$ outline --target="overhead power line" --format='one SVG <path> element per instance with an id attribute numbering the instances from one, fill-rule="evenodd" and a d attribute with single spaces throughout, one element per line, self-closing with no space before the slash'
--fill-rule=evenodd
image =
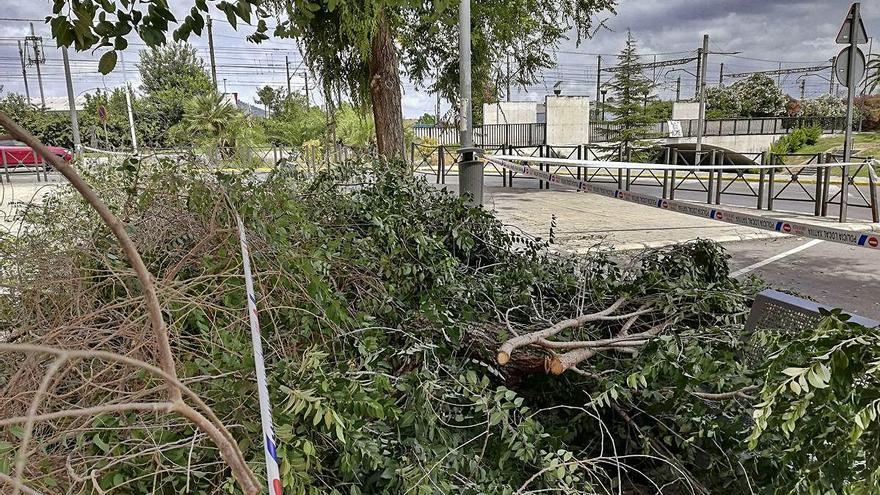
<path id="1" fill-rule="evenodd" d="M 626 68 L 633 68 L 641 70 L 686 64 L 697 60 L 696 56 L 695 57 L 684 58 L 653 62 L 634 64 L 627 66 L 615 66 L 604 68 L 601 71 L 610 72 L 617 72 Z"/>
<path id="2" fill-rule="evenodd" d="M 725 74 L 725 77 L 736 78 L 745 77 L 756 74 L 769 75 L 767 76 L 774 75 L 795 74 L 804 73 L 819 72 L 830 69 L 831 65 L 827 65 L 823 66 L 818 66 L 794 68 L 771 70 L 757 71 L 729 74 Z"/>

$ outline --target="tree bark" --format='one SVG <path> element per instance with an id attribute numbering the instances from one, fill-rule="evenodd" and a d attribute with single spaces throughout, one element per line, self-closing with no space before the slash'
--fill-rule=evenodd
<path id="1" fill-rule="evenodd" d="M 377 19 L 377 27 L 372 40 L 369 67 L 370 80 L 369 84 L 377 142 L 378 153 L 388 158 L 397 158 L 402 159 L 404 155 L 404 139 L 401 104 L 401 87 L 398 69 L 398 59 L 394 43 L 389 31 L 388 19 L 383 11 Z"/>

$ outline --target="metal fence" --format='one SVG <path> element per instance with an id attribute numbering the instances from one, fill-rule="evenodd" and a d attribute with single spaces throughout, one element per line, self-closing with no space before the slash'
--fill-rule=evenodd
<path id="1" fill-rule="evenodd" d="M 663 199 L 676 199 L 676 195 L 686 195 L 688 199 L 719 205 L 725 203 L 759 209 L 778 210 L 779 206 L 815 216 L 828 216 L 832 206 L 837 208 L 841 221 L 847 220 L 847 206 L 866 213 L 875 222 L 880 222 L 880 208 L 878 204 L 878 185 L 876 175 L 867 171 L 871 165 L 867 158 L 853 160 L 865 163 L 844 168 L 835 156 L 825 153 L 806 155 L 762 153 L 739 153 L 710 150 L 700 155 L 695 165 L 722 165 L 730 167 L 724 170 L 672 170 L 626 169 L 583 164 L 568 164 L 540 163 L 535 167 L 548 172 L 590 182 L 609 183 L 622 190 L 655 189 Z M 597 144 L 565 146 L 538 145 L 534 146 L 516 146 L 504 145 L 486 149 L 486 153 L 545 158 L 565 158 L 579 160 L 668 164 L 675 165 L 694 164 L 694 150 L 679 150 L 673 146 L 636 147 L 621 143 L 612 145 Z M 416 172 L 433 177 L 437 184 L 445 184 L 447 177 L 458 175 L 458 154 L 455 146 L 432 147 L 414 144 L 411 150 L 411 163 Z M 500 177 L 502 187 L 512 187 L 525 181 L 542 189 L 550 189 L 547 181 L 521 175 L 486 162 L 485 176 Z M 740 160 L 744 156 L 757 165 L 774 166 L 755 169 L 732 162 L 733 154 Z M 844 180 L 848 185 L 849 193 L 847 201 L 841 202 Z M 798 164 L 786 164 L 795 158 Z"/>

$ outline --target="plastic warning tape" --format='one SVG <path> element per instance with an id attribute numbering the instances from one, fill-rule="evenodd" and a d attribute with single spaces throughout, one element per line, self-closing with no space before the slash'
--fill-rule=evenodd
<path id="1" fill-rule="evenodd" d="M 486 159 L 516 173 L 544 180 L 551 183 L 569 186 L 581 191 L 600 195 L 642 205 L 759 229 L 774 231 L 804 237 L 875 249 L 880 248 L 880 232 L 868 231 L 855 231 L 831 228 L 720 209 L 683 201 L 659 198 L 651 195 L 602 186 L 591 183 L 568 176 L 550 173 L 488 155 Z"/>
<path id="2" fill-rule="evenodd" d="M 244 274 L 251 334 L 255 363 L 259 404 L 263 437 L 268 486 L 270 495 L 282 495 L 282 487 L 280 479 L 280 472 L 273 427 L 262 346 L 253 280 L 250 262 L 250 256 L 244 226 L 237 212 L 235 216 L 239 235 Z"/>

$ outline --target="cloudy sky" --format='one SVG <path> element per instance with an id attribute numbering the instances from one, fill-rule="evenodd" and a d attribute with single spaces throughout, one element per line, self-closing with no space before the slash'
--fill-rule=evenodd
<path id="1" fill-rule="evenodd" d="M 558 68 L 550 69 L 537 85 L 514 90 L 513 99 L 541 100 L 559 80 L 565 94 L 595 95 L 597 56 L 601 55 L 606 67 L 622 46 L 628 29 L 632 30 L 646 61 L 693 57 L 704 35 L 709 34 L 711 52 L 740 52 L 735 55 L 711 54 L 708 69 L 708 84 L 718 84 L 721 62 L 726 74 L 752 71 L 825 65 L 842 47 L 834 43 L 834 38 L 850 6 L 850 0 L 620 0 L 616 15 L 599 13 L 596 20 L 606 19 L 607 27 L 579 46 L 569 41 L 558 48 Z M 254 46 L 245 41 L 246 32 L 236 32 L 225 21 L 222 12 L 214 15 L 218 82 L 221 90 L 238 93 L 241 99 L 252 103 L 256 88 L 264 84 L 286 86 L 285 56 L 290 65 L 292 89 L 303 89 L 305 82 L 301 58 L 292 41 L 271 41 Z M 30 34 L 30 20 L 37 35 L 44 37 L 46 63 L 41 67 L 45 96 L 66 96 L 61 54 L 49 37 L 49 28 L 41 20 L 52 11 L 50 0 L 0 0 L 0 84 L 5 92 L 24 92 L 17 42 Z M 117 86 L 127 81 L 137 86 L 137 50 L 144 46 L 133 41 L 116 70 L 106 77 L 97 73 L 97 57 L 88 52 L 71 54 L 75 93 Z M 662 69 L 648 72 L 660 85 L 661 97 L 674 97 L 677 77 L 681 77 L 681 97 L 690 97 L 694 91 L 695 63 L 677 66 L 677 71 Z M 807 97 L 819 95 L 829 91 L 828 70 L 810 75 L 789 75 L 778 78 L 785 90 L 798 97 L 803 78 Z M 434 110 L 434 97 L 404 83 L 404 115 L 410 118 Z M 880 35 L 880 1 L 862 2 L 862 14 L 870 36 Z M 27 67 L 31 97 L 40 97 L 34 65 Z M 170 0 L 176 13 L 184 13 L 192 4 L 192 0 Z M 193 37 L 192 42 L 208 61 L 207 39 Z M 320 104 L 320 96 L 311 92 L 312 102 Z M 874 52 L 880 52 L 879 36 Z"/>

